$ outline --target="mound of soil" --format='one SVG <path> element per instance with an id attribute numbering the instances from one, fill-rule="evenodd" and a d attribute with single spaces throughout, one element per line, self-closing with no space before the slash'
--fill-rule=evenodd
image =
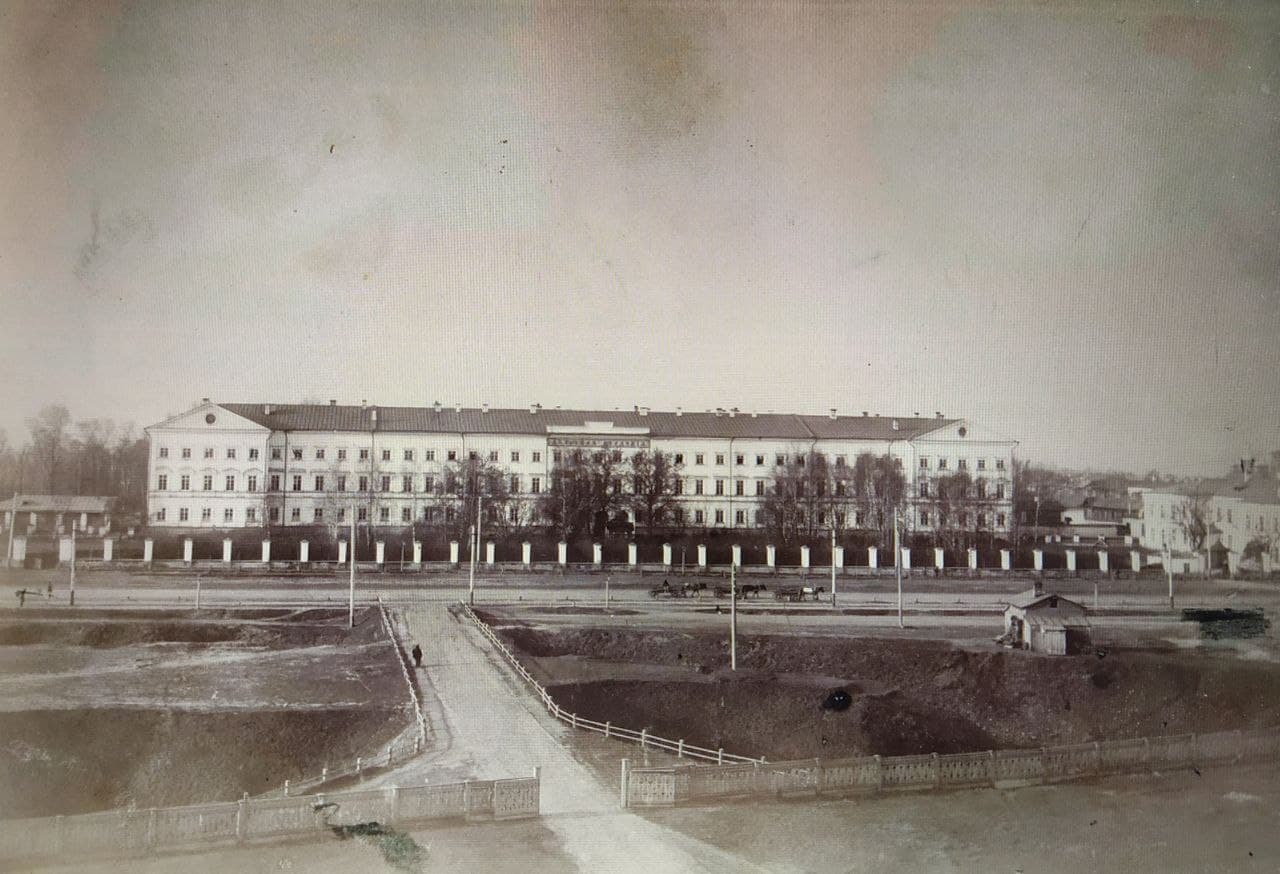
<path id="1" fill-rule="evenodd" d="M 0 783 L 0 818 L 71 814 L 127 806 L 158 806 L 237 799 L 245 792 L 256 794 L 279 788 L 285 780 L 314 776 L 326 763 L 345 763 L 368 754 L 397 735 L 412 717 L 402 708 L 353 708 L 204 712 L 111 708 L 0 712 L 0 771 L 7 776 Z"/>
<path id="2" fill-rule="evenodd" d="M 699 745 L 777 759 L 826 755 L 942 753 L 1280 725 L 1280 666 L 1181 652 L 1158 653 L 1112 648 L 1103 655 L 1053 657 L 1015 651 L 958 649 L 946 641 L 763 635 L 739 639 L 737 674 L 727 673 L 727 642 L 721 636 L 605 629 L 543 630 L 514 625 L 500 628 L 500 633 L 527 655 L 560 704 L 587 717 L 686 740 Z M 668 681 L 574 683 L 574 660 L 567 655 L 594 662 L 590 677 L 600 677 L 599 662 L 654 664 L 669 668 Z M 842 712 L 822 707 L 824 700 L 840 685 L 850 692 L 853 704 Z M 809 677 L 829 678 L 835 686 L 815 685 Z"/>

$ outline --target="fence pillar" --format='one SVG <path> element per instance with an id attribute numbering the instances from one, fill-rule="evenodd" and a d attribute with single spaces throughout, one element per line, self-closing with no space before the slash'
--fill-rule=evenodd
<path id="1" fill-rule="evenodd" d="M 599 567 L 602 563 L 602 545 L 599 543 L 593 543 L 592 552 L 592 559 L 594 566 Z"/>
<path id="2" fill-rule="evenodd" d="M 522 543 L 522 562 L 526 569 L 531 568 L 531 543 L 527 541 Z"/>
<path id="3" fill-rule="evenodd" d="M 717 765 L 723 765 L 723 760 L 724 752 L 723 748 L 719 748 L 717 752 Z"/>
<path id="4" fill-rule="evenodd" d="M 731 562 L 734 568 L 742 568 L 741 551 L 741 546 L 737 544 L 731 545 Z"/>
<path id="5" fill-rule="evenodd" d="M 705 544 L 699 544 L 697 548 L 698 564 L 699 568 L 704 569 L 707 567 L 707 549 Z"/>
<path id="6" fill-rule="evenodd" d="M 309 560 L 309 541 L 305 540 L 301 540 L 299 544 L 299 563 L 307 563 Z"/>
<path id="7" fill-rule="evenodd" d="M 347 561 L 347 556 L 348 544 L 346 540 L 340 540 L 338 543 L 338 565 L 344 565 Z"/>
<path id="8" fill-rule="evenodd" d="M 1043 564 L 1044 554 L 1042 549 L 1035 549 L 1033 552 L 1033 560 L 1034 570 L 1038 572 L 1043 572 Z"/>
<path id="9" fill-rule="evenodd" d="M 772 569 L 776 567 L 776 548 L 772 545 L 766 545 L 766 564 L 768 568 Z"/>
<path id="10" fill-rule="evenodd" d="M 936 569 L 943 570 L 945 565 L 945 552 L 943 548 L 939 547 L 935 547 L 934 551 L 935 565 Z"/>
<path id="11" fill-rule="evenodd" d="M 804 544 L 800 549 L 800 556 L 801 568 L 806 570 L 810 568 L 810 547 Z"/>
<path id="12" fill-rule="evenodd" d="M 628 543 L 628 565 L 633 568 L 637 566 L 638 562 L 638 548 L 636 542 Z"/>
<path id="13" fill-rule="evenodd" d="M 1133 550 L 1130 554 L 1131 562 L 1131 570 L 1136 573 L 1141 571 L 1142 567 L 1142 556 L 1141 552 L 1137 550 Z"/>
<path id="14" fill-rule="evenodd" d="M 412 545 L 413 547 L 413 565 L 421 565 L 422 561 L 422 544 L 420 541 L 414 540 Z"/>
<path id="15" fill-rule="evenodd" d="M 224 538 L 222 545 L 222 560 L 224 564 L 229 564 L 232 559 L 232 540 L 229 538 Z"/>
<path id="16" fill-rule="evenodd" d="M 683 757 L 684 742 L 683 738 L 678 740 L 677 755 L 679 759 Z"/>
<path id="17" fill-rule="evenodd" d="M 905 570 L 909 571 L 912 567 L 911 562 L 911 549 L 903 547 L 901 551 L 901 567 Z"/>
<path id="18" fill-rule="evenodd" d="M 496 548 L 495 542 L 489 541 L 486 545 L 486 564 L 492 566 L 495 564 Z"/>
<path id="19" fill-rule="evenodd" d="M 190 537 L 183 540 L 183 560 L 185 564 L 191 564 L 193 560 L 193 541 Z"/>
<path id="20" fill-rule="evenodd" d="M 971 548 L 968 551 L 968 561 L 969 569 L 974 571 L 978 570 L 978 550 Z"/>
<path id="21" fill-rule="evenodd" d="M 247 799 L 243 798 L 237 802 L 237 808 L 235 826 L 235 837 L 238 844 L 244 843 L 246 835 L 247 825 Z"/>
<path id="22" fill-rule="evenodd" d="M 1075 573 L 1077 569 L 1076 556 L 1076 551 L 1073 549 L 1065 550 L 1066 562 L 1066 568 L 1068 572 Z"/>
<path id="23" fill-rule="evenodd" d="M 621 762 L 620 797 L 620 806 L 623 808 L 629 808 L 629 787 L 630 765 L 629 759 L 623 758 Z"/>
<path id="24" fill-rule="evenodd" d="M 145 563 L 149 564 L 153 562 L 154 548 L 154 539 L 145 537 L 143 545 L 143 559 Z M 18 557 L 16 552 L 20 544 L 23 551 L 23 557 L 25 557 L 25 538 L 15 538 L 15 559 Z"/>
<path id="25" fill-rule="evenodd" d="M 1000 549 L 1001 563 L 1001 570 L 1008 571 L 1012 569 L 1012 560 L 1011 551 L 1007 549 Z"/>
<path id="26" fill-rule="evenodd" d="M 113 554 L 114 540 L 110 538 L 103 538 L 103 562 L 111 562 L 113 559 Z"/>
<path id="27" fill-rule="evenodd" d="M 867 548 L 868 558 L 868 566 L 871 570 L 875 570 L 878 565 L 878 548 L 873 546 Z"/>
<path id="28" fill-rule="evenodd" d="M 1109 572 L 1109 554 L 1104 550 L 1099 550 L 1097 554 L 1098 555 L 1099 571 L 1104 574 Z"/>
<path id="29" fill-rule="evenodd" d="M 384 566 L 385 558 L 385 542 L 381 540 L 375 542 L 375 561 L 378 567 Z"/>
<path id="30" fill-rule="evenodd" d="M 459 563 L 459 543 L 455 540 L 451 540 L 449 546 L 449 561 L 451 565 L 457 566 Z"/>
<path id="31" fill-rule="evenodd" d="M 567 543 L 563 541 L 558 543 L 558 562 L 562 568 L 567 566 Z"/>
<path id="32" fill-rule="evenodd" d="M 271 546 L 269 539 L 263 539 L 262 544 L 261 559 L 264 564 L 270 562 Z"/>
<path id="33" fill-rule="evenodd" d="M 668 543 L 664 543 L 662 546 L 662 563 L 666 568 L 670 569 L 672 565 L 672 546 Z"/>

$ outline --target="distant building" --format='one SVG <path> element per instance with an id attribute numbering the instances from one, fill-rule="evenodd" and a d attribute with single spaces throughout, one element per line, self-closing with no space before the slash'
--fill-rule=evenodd
<path id="1" fill-rule="evenodd" d="M 16 532 L 22 534 L 69 534 L 73 524 L 78 532 L 90 534 L 104 534 L 110 532 L 112 525 L 112 509 L 116 501 L 114 497 L 94 496 L 43 495 L 19 495 L 14 499 L 0 502 L 3 507 L 4 529 L 8 529 L 13 522 L 15 508 L 17 520 Z"/>
<path id="2" fill-rule="evenodd" d="M 1005 636 L 1014 646 L 1048 654 L 1063 655 L 1081 652 L 1089 646 L 1090 641 L 1086 607 L 1057 594 L 1045 593 L 1038 583 L 1036 588 L 1015 600 L 1006 608 L 1004 616 Z"/>
<path id="3" fill-rule="evenodd" d="M 444 484 L 457 464 L 473 459 L 501 466 L 510 495 L 505 522 L 537 526 L 539 495 L 549 489 L 556 464 L 573 452 L 608 453 L 621 463 L 640 450 L 665 452 L 679 468 L 679 485 L 668 522 L 677 528 L 750 529 L 764 525 L 762 507 L 779 469 L 820 453 L 834 470 L 853 465 L 860 453 L 892 456 L 902 468 L 909 495 L 908 528 L 926 532 L 943 526 L 1004 536 L 1012 520 L 1013 441 L 983 431 L 963 418 L 909 417 L 743 413 L 735 409 L 700 412 L 662 412 L 643 407 L 620 411 L 491 408 L 342 406 L 335 404 L 220 404 L 208 401 L 147 429 L 149 440 L 148 524 L 161 527 L 216 528 L 346 524 L 352 511 L 358 523 L 386 527 L 452 521 L 456 503 Z M 815 520 L 818 527 L 848 530 L 871 526 L 838 483 Z M 968 475 L 971 491 L 960 509 L 939 510 L 937 482 L 959 472 Z M 626 493 L 630 481 L 620 477 L 615 487 Z"/>

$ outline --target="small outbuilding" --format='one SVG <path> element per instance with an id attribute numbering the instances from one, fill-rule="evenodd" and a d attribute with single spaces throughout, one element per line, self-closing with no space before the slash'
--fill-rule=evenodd
<path id="1" fill-rule="evenodd" d="M 1041 585 L 1037 583 L 1036 588 L 1018 598 L 1007 607 L 1004 614 L 1005 631 L 1002 640 L 1015 647 L 1050 654 L 1062 655 L 1083 652 L 1090 646 L 1089 625 L 1086 608 L 1079 603 L 1053 593 L 1045 593 Z"/>

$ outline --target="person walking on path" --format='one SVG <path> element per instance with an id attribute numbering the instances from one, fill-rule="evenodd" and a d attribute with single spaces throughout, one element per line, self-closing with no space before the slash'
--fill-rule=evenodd
<path id="1" fill-rule="evenodd" d="M 421 668 L 422 664 L 422 651 L 419 645 L 415 644 L 411 652 L 416 668 Z"/>

